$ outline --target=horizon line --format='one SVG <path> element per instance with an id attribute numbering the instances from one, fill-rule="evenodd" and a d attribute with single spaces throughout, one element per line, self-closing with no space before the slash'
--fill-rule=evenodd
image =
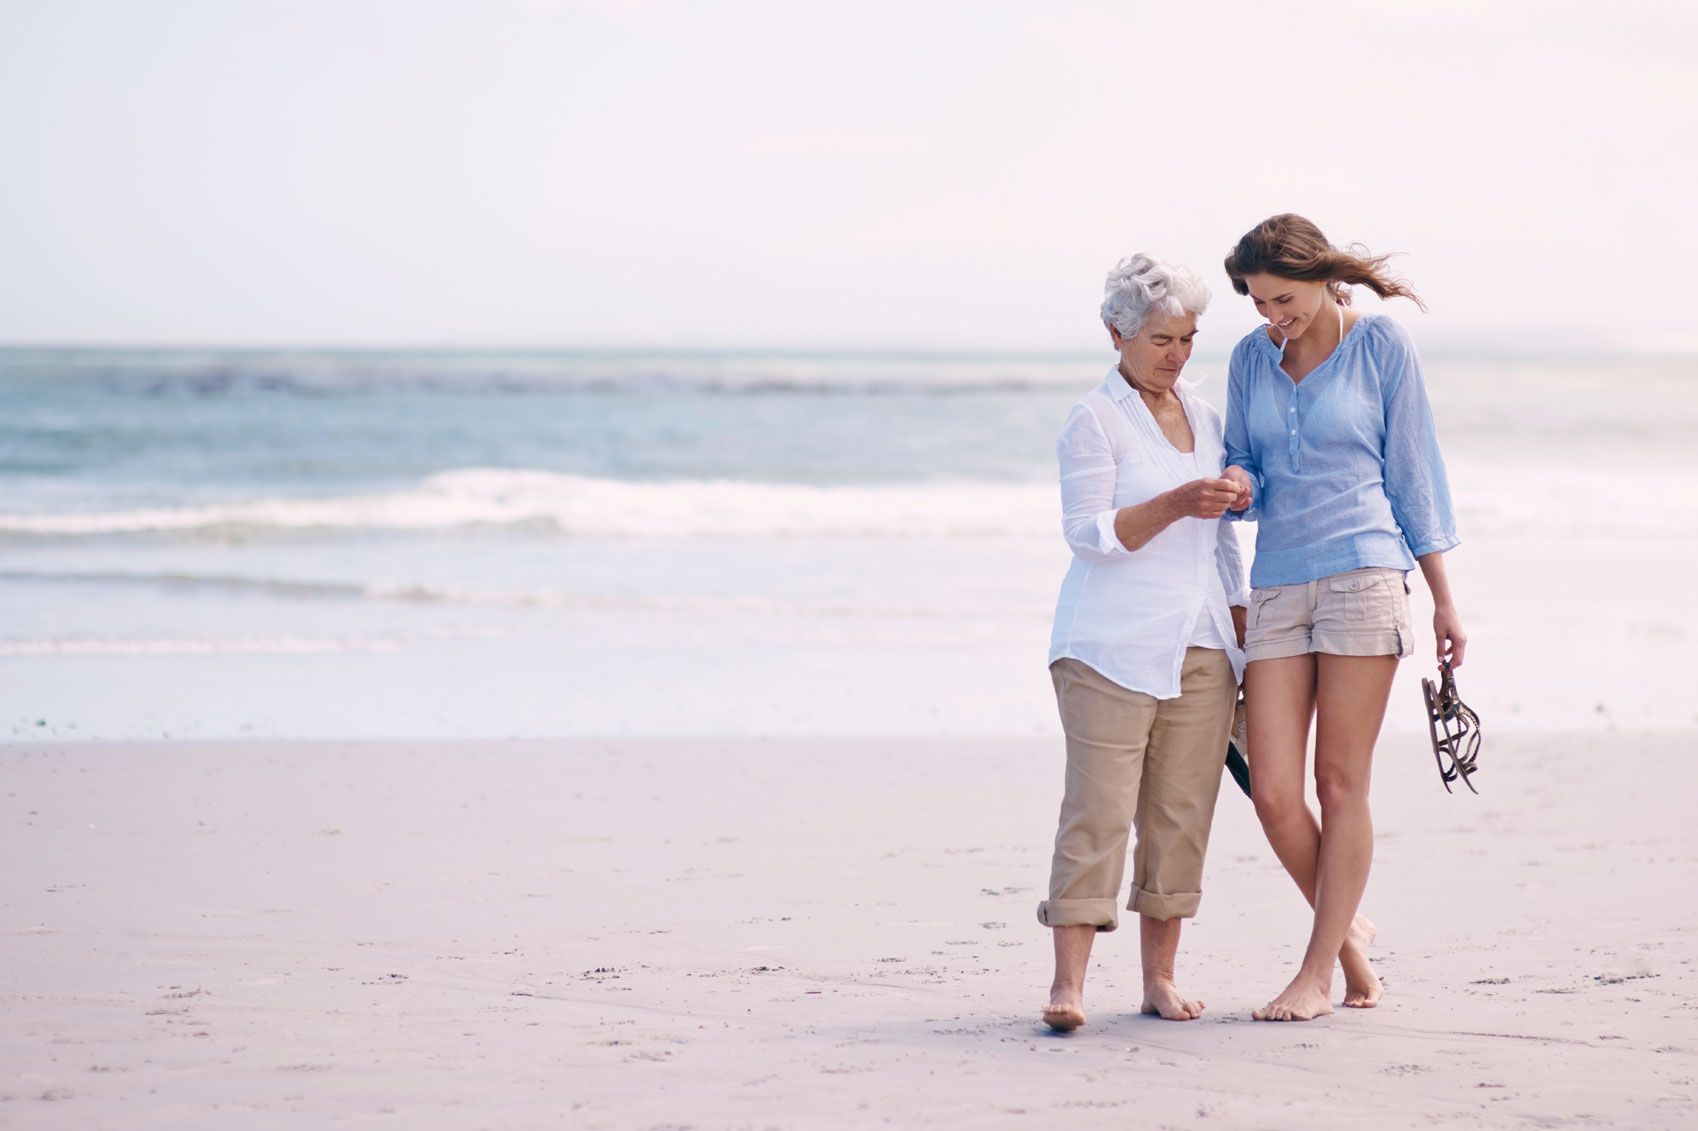
<path id="1" fill-rule="evenodd" d="M 127 353 L 340 354 L 470 354 L 808 358 L 935 360 L 981 360 L 1003 359 L 1073 361 L 1096 360 L 1112 351 L 1047 347 L 973 348 L 938 345 L 741 345 L 689 346 L 620 343 L 528 344 L 294 342 L 103 341 L 99 342 L 0 340 L 0 353 Z M 1638 348 L 1623 346 L 1582 348 L 1550 343 L 1533 344 L 1499 343 L 1488 347 L 1466 335 L 1442 335 L 1421 350 L 1423 356 L 1453 359 L 1536 360 L 1579 360 L 1589 358 L 1698 359 L 1698 343 Z M 1219 359 L 1230 355 L 1230 342 L 1225 349 L 1210 348 L 1212 344 L 1200 346 L 1196 356 Z"/>

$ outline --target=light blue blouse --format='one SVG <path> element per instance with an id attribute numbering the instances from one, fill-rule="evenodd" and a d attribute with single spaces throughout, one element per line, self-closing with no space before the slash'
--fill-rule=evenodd
<path id="1" fill-rule="evenodd" d="M 1250 582 L 1256 588 L 1297 584 L 1371 565 L 1411 570 L 1417 557 L 1459 545 L 1447 480 L 1417 354 L 1408 333 L 1390 317 L 1365 312 L 1357 319 L 1332 355 L 1297 383 L 1280 368 L 1281 352 L 1261 327 L 1240 340 L 1231 357 L 1225 430 L 1226 464 L 1244 467 L 1257 483 L 1255 506 L 1233 517 L 1259 522 Z"/>

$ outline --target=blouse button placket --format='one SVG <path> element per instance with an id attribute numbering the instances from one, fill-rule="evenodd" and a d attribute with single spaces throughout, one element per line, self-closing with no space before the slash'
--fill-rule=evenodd
<path id="1" fill-rule="evenodd" d="M 1288 449 L 1291 466 L 1294 471 L 1301 471 L 1299 439 L 1299 426 L 1297 402 L 1300 390 L 1294 386 L 1288 394 Z"/>

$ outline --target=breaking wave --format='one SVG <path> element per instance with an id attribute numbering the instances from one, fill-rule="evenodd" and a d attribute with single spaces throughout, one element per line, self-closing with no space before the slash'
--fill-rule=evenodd
<path id="1" fill-rule="evenodd" d="M 437 473 L 404 490 L 333 497 L 278 497 L 212 504 L 69 513 L 0 513 L 0 538 L 69 538 L 146 535 L 217 539 L 287 536 L 292 533 L 447 532 L 485 528 L 508 528 L 570 538 L 669 539 L 712 537 L 930 537 L 1021 536 L 1047 532 L 1055 523 L 1058 504 L 1053 487 L 1039 484 L 947 483 L 891 486 L 774 484 L 732 480 L 625 481 L 542 471 L 472 468 Z"/>

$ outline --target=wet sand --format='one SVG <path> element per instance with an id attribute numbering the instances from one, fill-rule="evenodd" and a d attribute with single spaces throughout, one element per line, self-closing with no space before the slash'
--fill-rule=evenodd
<path id="1" fill-rule="evenodd" d="M 0 1126 L 27 1128 L 245 1127 L 576 1128 L 1019 1127 L 1073 1120 L 1153 1127 L 1682 1127 L 1698 1107 L 1698 827 L 1698 733 L 1490 738 L 1476 796 L 1446 796 L 1420 736 L 1386 736 L 1376 766 L 1377 861 L 1364 910 L 1377 921 L 1384 1005 L 1304 1024 L 1254 1024 L 1248 1013 L 1282 988 L 1302 953 L 1307 910 L 1260 837 L 1248 800 L 1224 786 L 1202 910 L 1182 941 L 1179 985 L 1209 1007 L 1202 1021 L 1176 1024 L 1140 1015 L 1135 922 L 1097 941 L 1083 1030 L 1052 1036 L 1037 1023 L 1049 976 L 1048 934 L 1036 923 L 1062 775 L 1058 739 L 650 740 L 489 743 L 225 743 L 1 746 Z"/>

